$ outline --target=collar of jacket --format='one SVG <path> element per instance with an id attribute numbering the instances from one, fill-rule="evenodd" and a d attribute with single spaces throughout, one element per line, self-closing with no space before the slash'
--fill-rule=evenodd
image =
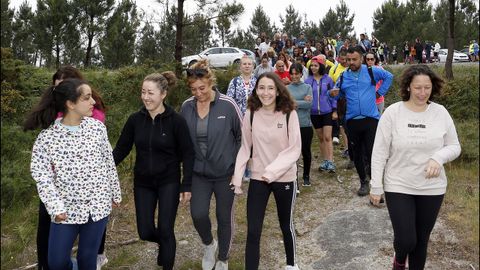
<path id="1" fill-rule="evenodd" d="M 169 116 L 174 112 L 173 108 L 168 105 L 164 102 L 163 101 L 164 108 L 165 106 L 165 110 L 163 113 L 159 114 L 156 115 L 154 120 L 168 117 Z M 142 106 L 140 110 L 140 113 L 144 115 L 146 117 L 150 117 L 151 119 L 149 112 L 147 111 L 145 106 Z"/>

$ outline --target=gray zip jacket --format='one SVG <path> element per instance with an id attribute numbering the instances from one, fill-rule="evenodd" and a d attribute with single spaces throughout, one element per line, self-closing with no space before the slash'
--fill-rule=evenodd
<path id="1" fill-rule="evenodd" d="M 208 147 L 205 157 L 202 153 L 197 142 L 196 134 L 196 130 L 198 115 L 197 113 L 196 98 L 192 97 L 183 102 L 180 113 L 186 120 L 195 150 L 195 159 L 193 173 L 206 178 L 212 181 L 224 180 L 231 177 L 234 172 L 236 157 L 241 144 L 241 113 L 239 108 L 233 99 L 221 93 L 215 89 L 215 100 L 210 103 L 210 108 L 207 132 L 208 140 L 207 138 Z"/>

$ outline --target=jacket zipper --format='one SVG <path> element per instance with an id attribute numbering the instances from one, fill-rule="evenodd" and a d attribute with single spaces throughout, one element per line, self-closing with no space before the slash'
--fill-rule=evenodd
<path id="1" fill-rule="evenodd" d="M 149 142 L 149 157 L 150 155 L 149 162 L 149 174 L 152 175 L 153 162 L 152 145 L 152 139 L 154 131 L 155 125 L 155 119 L 152 119 L 152 126 L 150 131 Z"/>

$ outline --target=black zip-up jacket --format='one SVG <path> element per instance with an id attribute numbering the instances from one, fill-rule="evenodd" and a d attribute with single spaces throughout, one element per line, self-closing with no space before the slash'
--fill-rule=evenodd
<path id="1" fill-rule="evenodd" d="M 195 151 L 195 159 L 193 171 L 196 174 L 204 177 L 212 181 L 223 180 L 232 176 L 234 172 L 236 157 L 241 144 L 241 114 L 240 110 L 233 99 L 221 93 L 216 90 L 215 99 L 210 104 L 209 116 L 207 132 L 207 141 L 208 147 L 205 157 L 202 153 L 197 143 L 196 136 L 196 130 L 198 114 L 197 111 L 197 100 L 193 97 L 186 100 L 182 105 L 181 114 L 187 122 Z"/>
<path id="2" fill-rule="evenodd" d="M 117 165 L 129 154 L 134 143 L 136 150 L 136 158 L 134 170 L 134 185 L 150 187 L 156 187 L 162 184 L 180 181 L 181 176 L 180 167 L 181 162 L 183 166 L 183 180 L 181 184 L 181 192 L 190 192 L 191 188 L 192 172 L 195 155 L 187 124 L 184 118 L 169 106 L 164 103 L 165 111 L 152 119 L 145 107 L 130 116 L 125 125 L 113 151 L 114 160 Z"/>

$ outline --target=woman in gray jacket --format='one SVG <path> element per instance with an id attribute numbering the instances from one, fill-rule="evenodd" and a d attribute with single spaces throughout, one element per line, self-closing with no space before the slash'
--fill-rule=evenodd
<path id="1" fill-rule="evenodd" d="M 233 99 L 222 94 L 215 88 L 215 78 L 213 73 L 209 68 L 206 60 L 201 60 L 187 70 L 187 83 L 193 95 L 184 102 L 181 109 L 181 115 L 186 119 L 195 150 L 195 157 L 192 181 L 191 213 L 194 225 L 205 246 L 205 251 L 202 261 L 202 268 L 211 270 L 215 265 L 215 269 L 228 270 L 228 255 L 233 237 L 232 227 L 233 223 L 233 215 L 232 210 L 234 194 L 229 185 L 234 172 L 236 156 L 241 143 L 241 112 Z M 211 222 L 209 216 L 209 211 L 212 194 L 215 194 L 216 204 L 216 214 L 218 225 L 218 243 L 213 237 L 211 230 Z M 217 245 L 219 249 L 217 263 L 215 256 Z"/>

